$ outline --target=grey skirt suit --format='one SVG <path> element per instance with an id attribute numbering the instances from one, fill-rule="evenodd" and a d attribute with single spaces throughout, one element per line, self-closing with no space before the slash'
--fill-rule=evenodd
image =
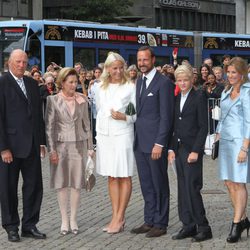
<path id="1" fill-rule="evenodd" d="M 87 149 L 93 149 L 88 112 L 88 103 L 86 98 L 80 94 L 81 98 L 75 101 L 75 110 L 73 114 L 71 114 L 64 99 L 61 95 L 57 94 L 57 95 L 48 97 L 47 100 L 46 114 L 45 119 L 46 125 L 47 145 L 49 153 L 56 152 L 59 158 L 59 163 L 56 165 L 51 164 L 50 167 L 51 176 L 50 183 L 51 188 L 59 189 L 60 188 L 70 187 L 78 189 L 85 187 L 85 166 L 87 159 Z"/>
<path id="2" fill-rule="evenodd" d="M 248 157 L 246 162 L 240 163 L 237 162 L 238 155 L 241 149 L 242 144 L 244 139 L 250 139 L 250 83 L 246 83 L 241 86 L 240 93 L 239 97 L 232 100 L 230 96 L 231 90 L 222 93 L 221 100 L 221 118 L 217 127 L 217 133 L 220 133 L 220 137 L 219 156 L 218 160 L 219 166 L 219 176 L 221 180 L 230 180 L 234 182 L 241 183 L 250 183 L 250 150 L 248 153 Z"/>

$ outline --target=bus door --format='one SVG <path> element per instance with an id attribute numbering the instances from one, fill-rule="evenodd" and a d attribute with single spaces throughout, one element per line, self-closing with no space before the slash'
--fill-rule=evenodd
<path id="1" fill-rule="evenodd" d="M 44 47 L 45 59 L 44 57 L 45 63 L 45 72 L 46 70 L 46 69 L 51 63 L 55 63 L 60 66 L 63 67 L 73 67 L 73 47 L 72 42 L 60 41 L 47 41 Z"/>

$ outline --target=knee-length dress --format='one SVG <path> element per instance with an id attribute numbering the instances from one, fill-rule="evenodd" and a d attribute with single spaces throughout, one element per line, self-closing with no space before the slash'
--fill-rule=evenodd
<path id="1" fill-rule="evenodd" d="M 220 133 L 219 155 L 218 159 L 219 169 L 218 167 L 220 179 L 225 180 L 230 180 L 234 182 L 243 183 L 250 183 L 250 152 L 248 152 L 248 158 L 246 162 L 240 163 L 237 162 L 238 155 L 240 151 L 243 144 L 243 139 L 250 139 L 250 83 L 246 83 L 241 86 L 240 92 L 240 96 L 234 99 L 231 99 L 230 94 L 231 91 L 223 92 L 221 99 L 221 108 L 222 114 L 217 128 L 217 132 Z"/>
<path id="2" fill-rule="evenodd" d="M 96 169 L 97 173 L 104 176 L 119 177 L 128 177 L 133 175 L 133 168 L 135 163 L 133 150 L 134 134 L 134 126 L 135 116 L 127 116 L 127 121 L 116 120 L 111 117 L 111 109 L 124 113 L 127 107 L 131 101 L 135 107 L 135 85 L 131 83 L 122 84 L 116 83 L 118 84 L 109 84 L 107 88 L 103 89 L 100 85 L 98 89 L 96 98 L 97 110 L 97 115 L 96 130 L 97 134 L 96 139 L 97 143 L 96 154 Z"/>

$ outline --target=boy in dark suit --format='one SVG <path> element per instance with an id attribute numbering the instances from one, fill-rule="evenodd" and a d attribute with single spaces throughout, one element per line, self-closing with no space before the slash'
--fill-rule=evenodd
<path id="1" fill-rule="evenodd" d="M 191 237 L 193 242 L 200 242 L 212 238 L 212 232 L 205 214 L 205 211 L 202 198 L 200 191 L 202 187 L 202 166 L 204 146 L 208 130 L 206 97 L 202 91 L 195 91 L 192 86 L 193 78 L 193 74 L 192 67 L 187 65 L 181 65 L 176 69 L 175 74 L 176 82 L 182 92 L 177 96 L 175 106 L 174 132 L 172 137 L 170 149 L 168 153 L 168 162 L 172 164 L 175 158 L 177 171 L 178 185 L 178 207 L 179 217 L 183 225 L 182 229 L 171 238 L 175 240 Z"/>

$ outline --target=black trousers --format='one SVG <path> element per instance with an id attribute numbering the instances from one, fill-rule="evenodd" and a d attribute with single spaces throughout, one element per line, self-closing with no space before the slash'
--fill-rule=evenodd
<path id="1" fill-rule="evenodd" d="M 43 192 L 42 178 L 41 167 L 41 163 L 40 156 L 32 150 L 29 156 L 25 159 L 15 158 L 11 164 L 5 164 L 0 158 L 0 196 L 1 208 L 2 226 L 7 232 L 11 230 L 18 230 L 20 222 L 18 211 L 18 183 L 20 171 L 21 172 L 23 180 L 22 192 L 23 204 L 22 230 L 28 230 L 35 227 L 39 220 L 40 210 L 42 200 Z"/>
<path id="2" fill-rule="evenodd" d="M 204 206 L 202 198 L 200 191 L 203 185 L 202 169 L 203 159 L 203 155 L 199 153 L 198 161 L 194 163 L 188 163 L 187 161 L 189 153 L 183 145 L 179 147 L 178 152 L 176 158 L 176 164 L 178 184 L 178 210 L 180 219 L 183 224 L 183 228 L 187 231 L 191 231 L 197 227 L 198 232 L 206 232 L 211 230 L 206 217 Z"/>

